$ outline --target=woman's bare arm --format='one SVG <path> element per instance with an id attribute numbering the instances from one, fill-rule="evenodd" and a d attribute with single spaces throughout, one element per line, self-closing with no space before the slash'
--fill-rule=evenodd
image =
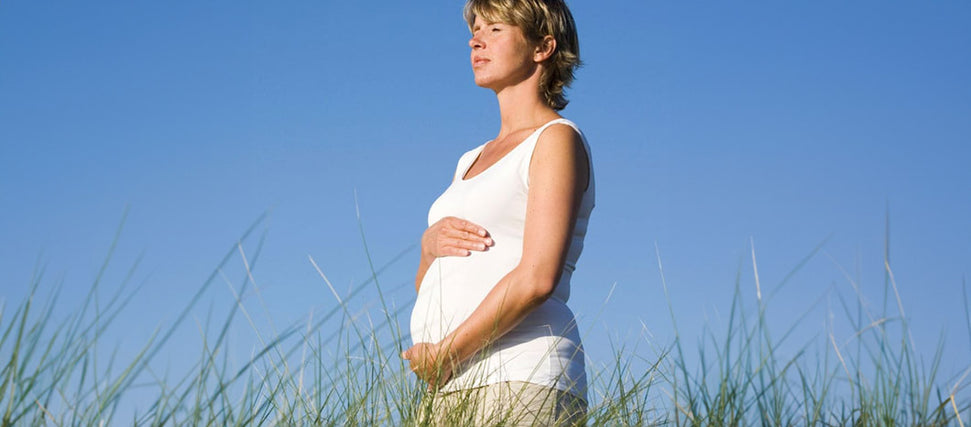
<path id="1" fill-rule="evenodd" d="M 529 187 L 522 256 L 519 264 L 499 281 L 471 315 L 455 330 L 438 343 L 421 343 L 405 352 L 404 357 L 410 360 L 412 369 L 423 379 L 433 385 L 445 384 L 451 375 L 450 366 L 468 359 L 510 330 L 553 294 L 568 250 L 581 198 L 588 181 L 589 172 L 587 157 L 580 136 L 570 126 L 555 125 L 546 129 L 539 137 L 529 169 Z"/>

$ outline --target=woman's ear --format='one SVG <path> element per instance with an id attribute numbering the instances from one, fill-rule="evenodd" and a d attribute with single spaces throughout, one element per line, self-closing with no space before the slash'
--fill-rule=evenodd
<path id="1" fill-rule="evenodd" d="M 534 55 L 534 61 L 538 63 L 549 59 L 555 51 L 556 47 L 556 41 L 554 37 L 550 35 L 545 35 L 539 42 L 536 47 Z"/>

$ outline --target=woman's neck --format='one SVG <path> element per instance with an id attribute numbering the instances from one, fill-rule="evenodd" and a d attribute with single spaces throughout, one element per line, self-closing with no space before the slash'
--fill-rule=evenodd
<path id="1" fill-rule="evenodd" d="M 538 76 L 531 78 L 518 85 L 507 87 L 496 93 L 499 105 L 501 124 L 499 134 L 495 140 L 501 140 L 506 136 L 519 131 L 538 127 L 560 116 L 542 100 L 538 87 Z"/>

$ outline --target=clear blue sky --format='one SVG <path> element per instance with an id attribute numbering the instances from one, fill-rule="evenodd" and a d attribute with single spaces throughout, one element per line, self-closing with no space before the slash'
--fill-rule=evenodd
<path id="1" fill-rule="evenodd" d="M 62 283 L 65 308 L 84 295 L 99 268 L 126 206 L 131 210 L 105 283 L 110 290 L 142 253 L 134 281 L 146 283 L 112 333 L 110 343 L 139 344 L 155 326 L 171 321 L 249 224 L 268 209 L 267 239 L 255 272 L 270 317 L 278 327 L 336 302 L 306 258 L 311 254 L 341 292 L 370 275 L 355 216 L 355 190 L 373 259 L 380 265 L 418 241 L 430 203 L 445 188 L 460 154 L 496 135 L 498 120 L 494 95 L 473 85 L 460 2 L 64 2 L 5 1 L 0 8 L 0 295 L 8 307 L 21 301 L 36 265 L 46 265 L 45 290 Z M 891 265 L 918 345 L 932 352 L 942 329 L 947 334 L 947 373 L 966 365 L 971 347 L 960 286 L 971 271 L 971 4 L 965 1 L 661 2 L 660 1 L 570 1 L 579 29 L 583 61 L 564 114 L 583 128 L 592 147 L 599 194 L 585 250 L 574 276 L 572 306 L 581 318 L 591 359 L 604 360 L 606 338 L 642 341 L 641 325 L 648 327 L 654 344 L 667 344 L 673 335 L 659 276 L 654 245 L 659 247 L 678 325 L 693 344 L 704 321 L 721 328 L 737 274 L 750 307 L 755 297 L 750 242 L 754 242 L 762 288 L 770 289 L 821 242 L 826 244 L 769 303 L 769 315 L 781 330 L 823 298 L 797 330 L 796 343 L 808 340 L 824 328 L 828 301 L 838 321 L 843 318 L 836 294 L 853 295 L 844 267 L 877 310 L 882 305 L 885 214 L 890 216 Z M 395 305 L 408 305 L 417 252 L 413 251 L 381 277 Z M 178 345 L 197 346 L 198 335 L 190 331 L 163 358 L 177 367 L 187 357 Z M 225 307 L 232 296 L 220 281 L 201 306 Z M 371 294 L 359 297 L 362 308 L 376 300 Z M 239 283 L 239 268 L 228 274 Z"/>

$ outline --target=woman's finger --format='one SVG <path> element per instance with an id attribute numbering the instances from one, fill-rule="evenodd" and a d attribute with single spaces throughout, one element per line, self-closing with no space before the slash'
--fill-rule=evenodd
<path id="1" fill-rule="evenodd" d="M 423 245 L 431 255 L 436 257 L 451 256 L 469 256 L 472 251 L 484 251 L 495 243 L 485 229 L 467 220 L 455 217 L 444 217 L 427 229 L 423 236 Z"/>
<path id="2" fill-rule="evenodd" d="M 447 246 L 468 250 L 473 250 L 482 251 L 486 249 L 485 243 L 479 241 L 475 241 L 459 239 L 448 239 Z"/>
<path id="3" fill-rule="evenodd" d="M 484 245 L 480 249 L 478 245 L 474 246 L 463 246 L 470 249 L 484 250 L 486 246 L 491 246 L 493 242 L 490 237 L 484 237 L 465 230 L 448 229 L 445 233 L 447 236 L 452 238 Z"/>
<path id="4" fill-rule="evenodd" d="M 475 235 L 468 231 L 452 228 L 448 228 L 443 230 L 445 235 L 449 237 L 461 239 L 466 240 L 470 240 L 474 238 L 479 238 L 479 236 Z"/>
<path id="5" fill-rule="evenodd" d="M 467 256 L 471 254 L 471 250 L 452 246 L 447 246 L 442 248 L 441 252 L 442 256 L 463 256 L 461 257 Z"/>
<path id="6" fill-rule="evenodd" d="M 481 237 L 485 237 L 489 234 L 485 228 L 478 225 L 467 220 L 462 219 L 453 217 L 453 220 L 449 222 L 450 226 L 456 229 L 469 232 Z"/>
<path id="7" fill-rule="evenodd" d="M 461 248 L 471 249 L 471 245 L 479 243 L 485 244 L 481 239 L 473 238 L 470 234 L 466 233 L 460 233 L 456 234 L 452 234 L 445 237 L 444 241 L 446 245 L 450 245 L 457 246 Z"/>

